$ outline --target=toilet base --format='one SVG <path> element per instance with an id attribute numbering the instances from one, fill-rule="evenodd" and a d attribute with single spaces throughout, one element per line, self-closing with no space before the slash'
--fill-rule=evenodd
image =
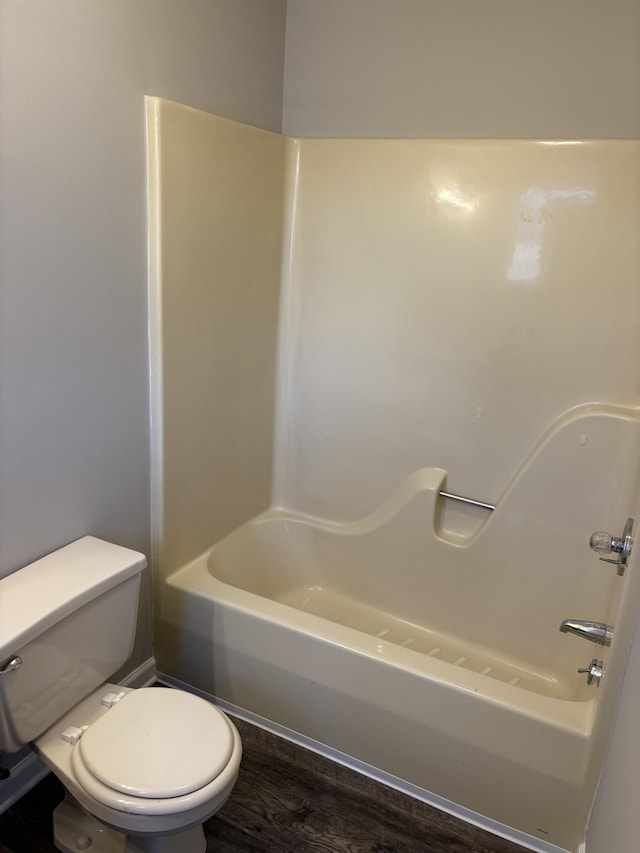
<path id="1" fill-rule="evenodd" d="M 206 842 L 201 824 L 191 827 L 181 832 L 164 835 L 126 835 L 106 826 L 82 809 L 71 797 L 67 797 L 55 810 L 53 815 L 54 841 L 56 848 L 64 853 L 82 853 L 86 851 L 93 853 L 176 853 L 206 853 Z"/>

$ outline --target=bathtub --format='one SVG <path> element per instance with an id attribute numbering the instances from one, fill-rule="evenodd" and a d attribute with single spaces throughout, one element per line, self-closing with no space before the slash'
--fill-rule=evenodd
<path id="1" fill-rule="evenodd" d="M 621 455 L 637 440 L 638 417 L 603 409 L 574 413 L 549 431 L 491 514 L 487 510 L 470 532 L 461 533 L 443 524 L 446 471 L 427 467 L 411 474 L 373 514 L 354 523 L 335 523 L 274 508 L 247 522 L 166 580 L 160 603 L 162 669 L 166 674 L 218 698 L 317 741 L 447 801 L 551 845 L 575 852 L 584 838 L 585 826 L 600 768 L 630 632 L 620 611 L 620 579 L 591 555 L 586 542 L 591 526 L 604 512 L 588 485 L 602 476 L 599 440 L 611 444 L 613 429 Z M 558 632 L 561 619 L 583 615 L 617 622 L 619 632 L 610 650 Z M 601 690 L 575 671 L 593 656 L 604 660 L 607 674 Z M 592 453 L 571 470 L 566 463 L 587 428 Z M 555 488 L 540 499 L 540 490 L 552 472 Z M 578 532 L 573 532 L 572 516 L 585 516 Z M 559 479 L 559 459 L 570 473 Z M 561 524 L 557 507 L 565 508 Z"/>

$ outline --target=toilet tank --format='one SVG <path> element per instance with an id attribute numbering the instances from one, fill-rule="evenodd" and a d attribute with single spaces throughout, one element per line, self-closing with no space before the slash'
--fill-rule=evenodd
<path id="1" fill-rule="evenodd" d="M 140 575 L 146 564 L 144 555 L 88 535 L 0 580 L 0 752 L 13 752 L 36 738 L 78 702 L 110 678 L 130 658 L 135 636 Z"/>

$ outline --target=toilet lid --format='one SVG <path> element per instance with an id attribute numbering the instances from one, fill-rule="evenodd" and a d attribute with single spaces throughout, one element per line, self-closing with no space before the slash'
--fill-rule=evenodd
<path id="1" fill-rule="evenodd" d="M 229 762 L 233 748 L 233 735 L 228 721 L 214 705 L 192 694 L 166 688 L 142 688 L 129 693 L 86 730 L 77 745 L 82 762 L 92 775 L 105 785 L 119 792 L 142 798 L 170 798 L 188 794 L 205 786 L 220 774 Z"/>

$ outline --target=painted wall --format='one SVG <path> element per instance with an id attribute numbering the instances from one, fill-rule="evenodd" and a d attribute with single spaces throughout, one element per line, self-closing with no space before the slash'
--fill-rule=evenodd
<path id="1" fill-rule="evenodd" d="M 276 353 L 279 308 L 282 237 L 285 139 L 279 135 L 156 98 L 149 100 L 151 261 L 152 487 L 152 546 L 156 592 L 161 592 L 160 578 L 186 564 L 228 533 L 269 506 L 271 497 Z"/>
<path id="2" fill-rule="evenodd" d="M 285 0 L 78 0 L 2 0 L 0 7 L 0 76 L 2 80 L 0 273 L 0 574 L 5 574 L 88 532 L 149 553 L 149 442 L 144 94 L 159 94 L 277 131 L 281 122 Z M 151 654 L 150 594 L 146 585 L 141 603 L 139 633 L 132 665 Z"/>
<path id="3" fill-rule="evenodd" d="M 640 28 L 640 4 L 635 0 L 573 0 L 514 3 L 509 0 L 452 0 L 448 3 L 432 0 L 288 0 L 284 132 L 293 136 L 519 137 L 636 137 L 640 135 L 640 56 L 636 45 Z"/>

